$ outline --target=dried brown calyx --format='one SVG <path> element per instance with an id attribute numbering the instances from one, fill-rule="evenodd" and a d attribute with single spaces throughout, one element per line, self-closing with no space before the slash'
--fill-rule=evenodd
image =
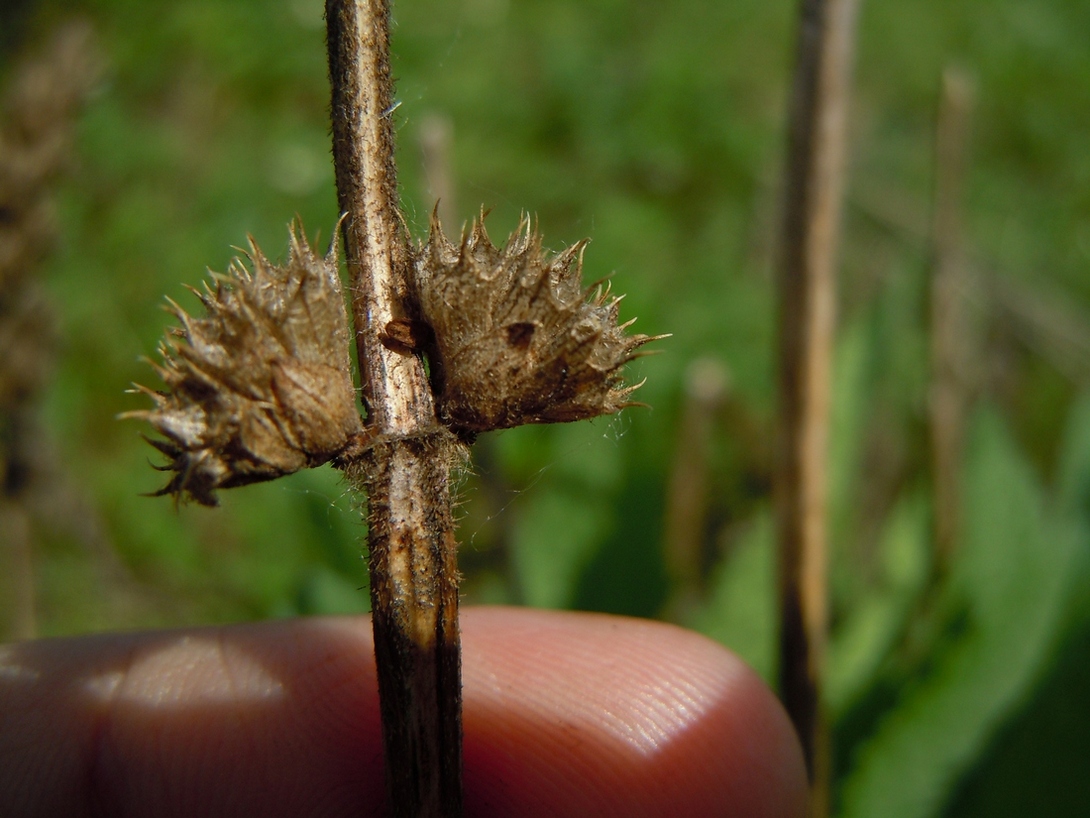
<path id="1" fill-rule="evenodd" d="M 288 263 L 275 267 L 251 241 L 251 272 L 238 260 L 202 292 L 195 290 L 208 316 L 194 319 L 171 300 L 169 309 L 182 323 L 160 347 L 163 364 L 154 366 L 166 385 L 164 392 L 136 386 L 155 401 L 155 408 L 125 414 L 146 420 L 166 439 L 149 441 L 171 460 L 163 469 L 174 473 L 169 483 L 158 492 L 215 506 L 215 490 L 264 481 L 331 461 L 341 466 L 373 441 L 357 410 L 349 357 L 350 334 L 338 273 L 335 243 L 322 259 L 292 230 Z M 626 385 L 622 370 L 644 343 L 666 336 L 627 335 L 617 316 L 620 299 L 601 283 L 584 289 L 581 278 L 583 241 L 556 255 L 543 251 L 540 237 L 525 217 L 502 249 L 492 244 L 480 219 L 457 246 L 446 239 L 435 217 L 428 241 L 414 249 L 408 308 L 413 317 L 391 321 L 380 338 L 388 348 L 404 353 L 428 352 L 438 420 L 466 441 L 480 432 L 531 423 L 574 421 L 615 412 L 633 403 L 628 399 L 639 384 Z"/>
<path id="2" fill-rule="evenodd" d="M 462 436 L 531 423 L 574 421 L 611 413 L 630 405 L 629 396 L 639 385 L 626 385 L 621 371 L 638 354 L 636 349 L 656 337 L 624 333 L 632 321 L 618 325 L 619 296 L 611 296 L 608 285 L 596 284 L 584 290 L 581 275 L 585 240 L 554 256 L 543 250 L 540 237 L 525 216 L 503 249 L 493 245 L 484 227 L 482 216 L 456 246 L 444 236 L 437 217 L 433 215 L 429 240 L 416 250 L 412 276 L 413 296 L 428 332 L 432 378 L 440 420 Z"/>
<path id="3" fill-rule="evenodd" d="M 356 405 L 350 366 L 350 335 L 338 270 L 336 241 L 324 258 L 314 254 L 305 240 L 292 229 L 288 261 L 282 266 L 272 265 L 251 240 L 249 256 L 252 272 L 236 259 L 226 275 L 213 274 L 214 288 L 205 283 L 204 291 L 193 290 L 208 312 L 205 318 L 193 318 L 170 299 L 168 308 L 182 323 L 160 347 L 162 366 L 152 363 L 168 388 L 163 392 L 136 386 L 155 401 L 155 408 L 125 415 L 147 420 L 166 439 L 149 441 L 171 460 L 163 469 L 174 473 L 169 483 L 155 494 L 185 495 L 204 505 L 216 505 L 214 490 L 268 480 L 335 459 L 358 440 L 364 428 Z"/>

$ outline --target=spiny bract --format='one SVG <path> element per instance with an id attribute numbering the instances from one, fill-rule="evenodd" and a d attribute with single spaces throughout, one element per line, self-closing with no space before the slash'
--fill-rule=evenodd
<path id="1" fill-rule="evenodd" d="M 193 290 L 208 312 L 205 318 L 193 318 L 169 298 L 169 309 L 182 323 L 159 348 L 163 365 L 152 364 L 166 385 L 165 392 L 135 387 L 155 400 L 155 408 L 126 414 L 146 420 L 167 439 L 148 441 L 171 460 L 163 469 L 174 473 L 169 483 L 155 494 L 187 495 L 203 505 L 216 505 L 214 490 L 263 481 L 332 460 L 349 445 L 362 428 L 351 377 L 348 322 L 338 272 L 336 241 L 323 259 L 292 228 L 288 262 L 282 266 L 272 265 L 251 239 L 249 255 L 252 273 L 236 258 L 225 275 L 213 274 L 214 288 L 205 283 L 204 291 Z"/>
<path id="2" fill-rule="evenodd" d="M 492 244 L 485 230 L 482 215 L 457 247 L 445 238 L 437 217 L 433 216 L 429 240 L 415 251 L 412 285 L 421 320 L 431 328 L 434 337 L 431 363 L 440 420 L 457 432 L 472 434 L 530 423 L 573 421 L 615 412 L 629 405 L 628 396 L 639 386 L 624 384 L 621 369 L 652 336 L 624 334 L 631 323 L 617 324 L 619 297 L 610 296 L 608 284 L 584 289 L 581 281 L 584 240 L 556 255 L 547 254 L 526 216 L 501 250 Z"/>

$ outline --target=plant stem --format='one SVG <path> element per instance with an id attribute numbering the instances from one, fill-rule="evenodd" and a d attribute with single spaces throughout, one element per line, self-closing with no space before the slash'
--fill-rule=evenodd
<path id="1" fill-rule="evenodd" d="M 702 358 L 693 362 L 686 371 L 682 413 L 667 488 L 663 555 L 671 582 L 671 592 L 665 610 L 666 618 L 683 624 L 689 621 L 689 614 L 701 597 L 705 539 L 708 517 L 711 449 L 715 426 L 730 390 L 730 374 L 726 366 L 713 358 Z"/>
<path id="2" fill-rule="evenodd" d="M 450 466 L 460 456 L 457 442 L 436 420 L 433 401 L 423 364 L 418 356 L 388 349 L 380 341 L 388 321 L 405 317 L 409 250 L 399 217 L 392 121 L 392 83 L 389 64 L 389 7 L 385 0 L 326 0 L 326 20 L 332 94 L 333 148 L 340 210 L 348 215 L 342 226 L 350 279 L 362 392 L 374 445 L 345 465 L 346 475 L 367 494 L 373 623 L 391 811 L 394 816 L 459 816 L 461 812 L 461 709 L 456 557 L 449 484 Z"/>
<path id="3" fill-rule="evenodd" d="M 790 114 L 786 197 L 780 277 L 779 356 L 780 426 L 776 483 L 781 595 L 780 694 L 802 742 L 813 788 L 812 815 L 821 816 L 828 812 L 829 741 L 821 700 L 828 627 L 827 598 L 826 488 L 829 395 L 835 304 L 835 266 L 844 171 L 846 116 L 858 0 L 801 0 L 797 62 Z"/>

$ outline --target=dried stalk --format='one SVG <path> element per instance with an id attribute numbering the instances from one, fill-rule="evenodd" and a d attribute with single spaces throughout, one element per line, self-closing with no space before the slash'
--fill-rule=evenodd
<path id="1" fill-rule="evenodd" d="M 710 472 L 710 451 L 715 421 L 730 393 L 730 371 L 714 358 L 701 358 L 689 365 L 685 379 L 682 414 L 667 488 L 663 549 L 671 584 L 671 597 L 666 606 L 666 616 L 674 621 L 685 622 L 690 611 L 699 599 L 702 589 L 703 550 L 707 526 Z"/>
<path id="2" fill-rule="evenodd" d="M 406 317 L 410 250 L 399 217 L 392 122 L 392 82 L 389 63 L 388 4 L 382 0 L 327 0 L 326 17 L 332 96 L 333 145 L 340 210 L 348 215 L 343 225 L 362 390 L 369 428 L 378 442 L 345 467 L 350 480 L 367 493 L 372 608 L 389 792 L 394 816 L 457 816 L 461 814 L 461 715 L 457 575 L 449 481 L 450 466 L 460 456 L 455 438 L 438 423 L 426 374 L 419 356 L 386 348 L 381 337 L 387 324 Z"/>
<path id="3" fill-rule="evenodd" d="M 933 234 L 934 252 L 931 285 L 931 383 L 929 401 L 934 520 L 935 570 L 941 575 L 949 564 L 959 533 L 959 502 L 960 464 L 964 443 L 965 414 L 967 401 L 967 333 L 965 303 L 966 276 L 961 212 L 972 95 L 971 83 L 965 75 L 954 69 L 948 69 L 943 73 L 936 141 L 936 169 Z"/>
<path id="4" fill-rule="evenodd" d="M 36 616 L 34 562 L 35 507 L 48 506 L 48 518 L 54 521 L 64 518 L 57 481 L 63 472 L 39 420 L 41 395 L 51 379 L 57 344 L 57 323 L 51 303 L 37 275 L 55 240 L 53 191 L 68 162 L 76 116 L 97 79 L 99 63 L 90 26 L 84 21 L 71 21 L 58 28 L 43 51 L 19 65 L 4 93 L 0 113 L 0 557 L 6 580 L 0 594 L 11 599 L 10 638 L 31 638 L 35 633 Z M 83 527 L 86 520 L 68 520 Z"/>
<path id="5" fill-rule="evenodd" d="M 812 815 L 823 816 L 828 812 L 829 747 L 828 730 L 821 704 L 827 637 L 826 475 L 830 376 L 835 304 L 835 266 L 844 171 L 846 117 L 858 0 L 802 0 L 800 11 L 797 62 L 790 113 L 786 197 L 779 283 L 779 360 L 780 426 L 776 489 L 780 568 L 781 637 L 780 646 L 780 693 L 802 742 L 812 784 Z"/>

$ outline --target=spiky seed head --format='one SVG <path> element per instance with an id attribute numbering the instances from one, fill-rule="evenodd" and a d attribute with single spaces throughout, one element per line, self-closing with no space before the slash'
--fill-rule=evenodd
<path id="1" fill-rule="evenodd" d="M 437 217 L 433 215 L 429 239 L 415 250 L 412 281 L 414 299 L 434 338 L 431 363 L 440 419 L 457 432 L 472 434 L 530 423 L 573 421 L 615 412 L 624 407 L 636 386 L 624 384 L 622 369 L 642 344 L 654 339 L 642 334 L 625 335 L 625 325 L 618 325 L 618 297 L 611 296 L 608 285 L 583 289 L 582 262 L 585 240 L 556 255 L 543 250 L 541 238 L 525 216 L 504 247 L 495 247 L 487 234 L 482 216 L 456 246 L 445 237 Z"/>
<path id="2" fill-rule="evenodd" d="M 264 481 L 337 458 L 363 430 L 356 404 L 349 358 L 350 333 L 339 276 L 335 240 L 325 258 L 315 255 L 294 226 L 290 231 L 289 258 L 283 266 L 273 265 L 250 239 L 249 269 L 236 258 L 225 275 L 212 274 L 212 282 L 196 293 L 207 315 L 194 318 L 169 298 L 167 308 L 180 322 L 160 345 L 161 365 L 152 364 L 166 385 L 162 392 L 136 387 L 155 402 L 153 409 L 126 413 L 149 422 L 165 439 L 148 441 L 170 460 L 163 469 L 173 472 L 170 482 L 156 493 L 190 498 L 204 505 L 216 505 L 215 490 Z"/>

